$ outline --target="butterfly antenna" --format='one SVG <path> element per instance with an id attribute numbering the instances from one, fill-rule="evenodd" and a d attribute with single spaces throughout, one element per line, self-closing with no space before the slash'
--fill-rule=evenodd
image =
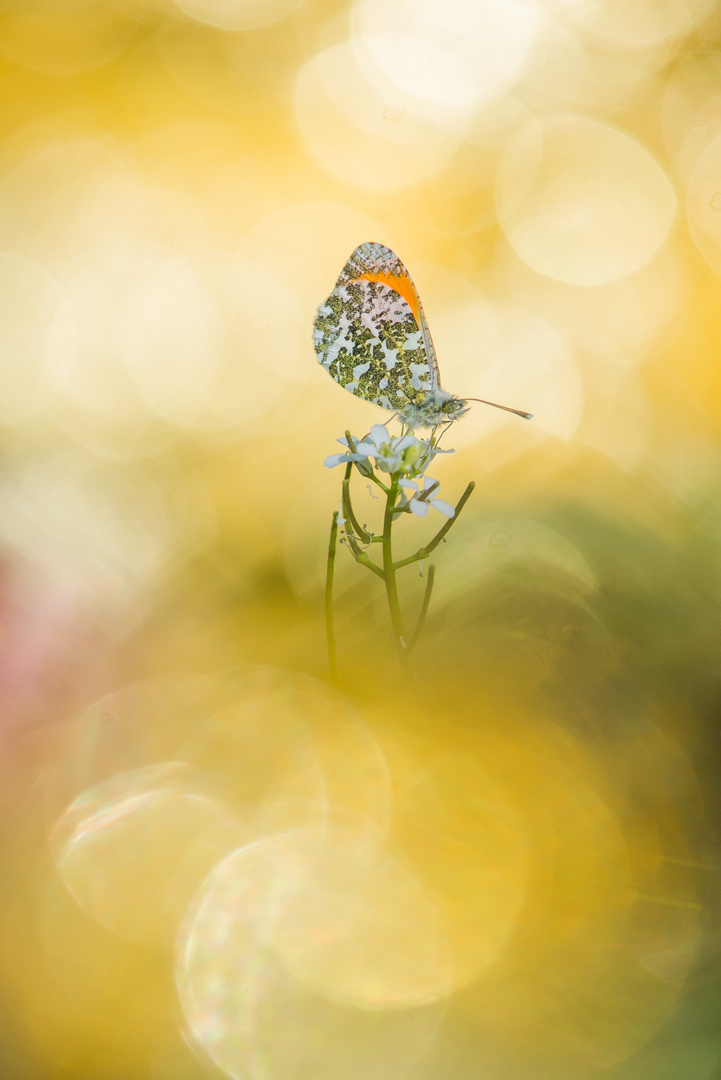
<path id="1" fill-rule="evenodd" d="M 534 414 L 527 412 L 488 401 L 484 399 L 468 398 L 466 400 L 485 404 L 514 414 L 525 419 L 531 419 Z"/>

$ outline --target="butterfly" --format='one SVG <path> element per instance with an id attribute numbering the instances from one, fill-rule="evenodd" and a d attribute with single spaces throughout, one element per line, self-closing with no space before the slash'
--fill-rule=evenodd
<path id="1" fill-rule="evenodd" d="M 389 248 L 377 243 L 364 243 L 355 249 L 345 265 L 331 294 L 318 309 L 314 325 L 314 342 L 319 362 L 344 389 L 397 414 L 408 428 L 431 427 L 458 419 L 468 412 L 468 401 L 479 401 L 530 420 L 532 414 L 480 399 L 455 397 L 441 387 L 438 363 L 428 324 L 413 280 L 398 256 Z"/>

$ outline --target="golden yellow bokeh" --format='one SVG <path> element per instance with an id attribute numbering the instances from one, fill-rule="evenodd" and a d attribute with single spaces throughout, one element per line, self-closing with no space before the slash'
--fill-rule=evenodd
<path id="1" fill-rule="evenodd" d="M 721 24 L 714 0 L 5 0 L 0 9 L 0 766 L 3 792 L 0 921 L 0 1079 L 39 1080 L 711 1080 L 719 1076 L 719 649 L 721 622 Z M 316 361 L 313 321 L 354 248 L 370 241 L 397 251 L 419 290 L 448 392 L 533 412 L 530 422 L 477 402 L 444 436 L 429 471 L 442 488 L 395 523 L 393 549 L 406 629 L 431 601 L 417 643 L 394 631 L 382 582 L 352 557 L 347 530 L 336 552 L 333 600 L 337 677 L 329 670 L 324 609 L 329 534 L 345 471 L 322 464 L 381 423 L 398 435 L 398 421 L 376 404 L 345 392 Z M 351 485 L 365 556 L 380 556 L 384 502 L 358 469 Z M 472 480 L 476 489 L 452 520 L 444 517 Z M 454 524 L 430 556 L 426 546 L 447 519 Z"/>

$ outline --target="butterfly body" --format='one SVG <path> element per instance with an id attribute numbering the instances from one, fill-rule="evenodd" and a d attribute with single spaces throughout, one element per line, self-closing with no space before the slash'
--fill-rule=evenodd
<path id="1" fill-rule="evenodd" d="M 467 411 L 467 401 L 442 390 L 434 345 L 416 288 L 407 270 L 394 252 L 381 244 L 365 243 L 356 248 L 343 269 L 331 294 L 318 310 L 314 327 L 314 342 L 320 363 L 339 384 L 352 393 L 398 414 L 409 428 L 430 427 L 459 418 Z"/>

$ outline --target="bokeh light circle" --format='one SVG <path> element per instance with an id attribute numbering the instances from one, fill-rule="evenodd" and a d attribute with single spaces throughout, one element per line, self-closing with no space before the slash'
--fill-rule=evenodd
<path id="1" fill-rule="evenodd" d="M 632 137 L 613 127 L 587 118 L 554 117 L 528 128 L 511 143 L 499 167 L 496 195 L 499 217 L 506 236 L 523 260 L 540 273 L 575 285 L 596 286 L 630 274 L 648 263 L 666 240 L 676 215 L 677 201 L 670 183 L 654 159 Z"/>
<path id="2" fill-rule="evenodd" d="M 41 588 L 58 591 L 66 603 L 81 603 L 85 608 L 119 620 L 129 617 L 135 607 L 147 603 L 149 592 L 166 570 L 168 562 L 206 541 L 213 531 L 210 518 L 203 519 L 204 493 L 198 492 L 180 507 L 170 485 L 150 476 L 127 475 L 120 467 L 104 466 L 78 452 L 66 450 L 36 456 L 12 470 L 6 469 L 0 489 L 0 541 L 7 551 L 17 551 Z"/>
<path id="3" fill-rule="evenodd" d="M 292 387 L 306 327 L 296 297 L 274 274 L 235 253 L 224 258 L 187 260 L 177 259 L 171 253 L 136 268 L 124 308 L 121 340 L 122 358 L 148 406 L 156 413 L 189 428 L 212 431 L 237 430 L 239 416 L 248 424 L 276 409 L 278 398 L 266 390 L 271 371 L 279 387 Z M 268 326 L 273 325 L 273 348 L 268 348 Z"/>
<path id="4" fill-rule="evenodd" d="M 652 50 L 614 50 L 601 47 L 580 27 L 566 18 L 544 18 L 521 81 L 514 89 L 537 117 L 553 115 L 560 111 L 582 115 L 611 117 L 619 115 L 630 95 L 639 91 L 639 84 L 650 79 L 659 62 Z"/>
<path id="5" fill-rule="evenodd" d="M 430 100 L 413 91 L 404 88 L 389 78 L 363 41 L 336 44 L 315 56 L 299 72 L 296 90 L 296 117 L 301 136 L 320 165 L 332 175 L 360 187 L 383 192 L 410 186 L 427 179 L 442 169 L 457 150 L 472 113 L 465 103 Z M 424 58 L 422 43 L 417 43 L 415 58 L 421 64 Z M 377 44 L 392 51 L 393 41 Z"/>
<path id="6" fill-rule="evenodd" d="M 388 1079 L 409 1074 L 435 1029 L 442 1000 L 430 1005 L 417 1005 L 417 998 L 442 993 L 447 984 L 447 958 L 435 933 L 433 912 L 399 864 L 339 833 L 303 829 L 277 835 L 237 850 L 218 865 L 202 887 L 184 923 L 177 947 L 176 979 L 189 1037 L 232 1077 L 260 1075 L 276 1080 L 292 1075 L 332 1079 L 340 1074 L 354 1080 L 370 1075 Z M 354 890 L 365 879 L 381 889 L 375 896 L 364 887 Z M 345 1000 L 335 1000 L 339 987 L 331 972 L 342 980 Z M 317 978 L 330 995 L 317 992 Z M 374 939 L 379 950 L 363 948 Z M 405 902 L 395 909 L 389 901 Z"/>
<path id="7" fill-rule="evenodd" d="M 18 423 L 37 415 L 50 405 L 73 364 L 77 345 L 75 321 L 72 310 L 59 284 L 40 264 L 0 250 L 0 335 L 4 343 L 5 359 L 0 368 L 0 423 Z"/>
<path id="8" fill-rule="evenodd" d="M 695 243 L 708 263 L 716 273 L 721 275 L 721 136 L 717 136 L 706 148 L 699 159 L 689 181 L 687 193 L 687 211 L 689 227 Z"/>
<path id="9" fill-rule="evenodd" d="M 325 834 L 319 847 L 317 837 L 298 838 L 300 851 L 305 853 L 305 881 L 279 915 L 273 931 L 273 943 L 295 977 L 323 996 L 362 1008 L 399 1008 L 416 1006 L 444 997 L 451 989 L 452 975 L 448 940 L 433 897 L 413 872 L 393 855 L 338 832 Z M 319 848 L 306 852 L 308 840 Z"/>
<path id="10" fill-rule="evenodd" d="M 522 71 L 540 20 L 540 12 L 535 0 L 477 0 L 473 5 L 456 0 L 439 4 L 431 0 L 402 0 L 390 5 L 381 0 L 358 0 L 354 13 L 359 36 L 386 75 L 400 87 L 429 100 L 451 103 L 477 103 L 497 95 L 514 83 Z"/>
<path id="11" fill-rule="evenodd" d="M 690 31 L 709 14 L 713 6 L 713 0 L 634 0 L 630 3 L 619 3 L 615 0 L 562 0 L 563 9 L 586 31 L 593 34 L 613 45 L 623 48 L 641 48 Z"/>
<path id="12" fill-rule="evenodd" d="M 181 762 L 170 762 L 122 773 L 87 790 L 70 805 L 53 830 L 51 845 L 58 873 L 70 892 L 86 912 L 115 932 L 134 941 L 155 946 L 171 944 L 192 894 L 213 865 L 237 843 L 238 833 L 228 812 L 215 800 L 194 792 L 189 768 Z"/>

